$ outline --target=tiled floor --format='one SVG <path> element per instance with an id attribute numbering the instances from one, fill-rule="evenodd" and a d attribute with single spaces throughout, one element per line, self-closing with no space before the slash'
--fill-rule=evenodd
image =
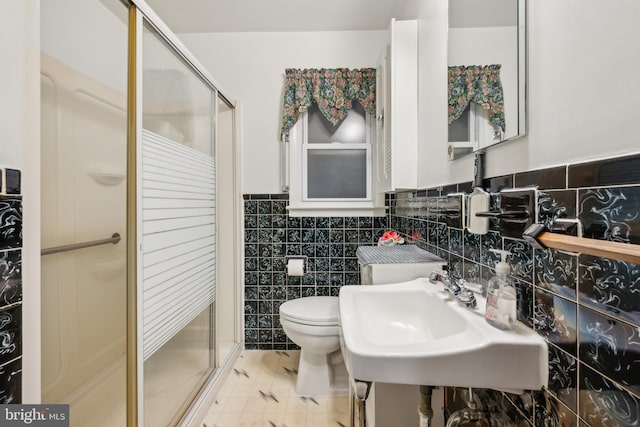
<path id="1" fill-rule="evenodd" d="M 341 427 L 348 426 L 348 396 L 305 398 L 296 395 L 294 389 L 298 363 L 299 351 L 267 351 L 245 350 L 236 363 L 233 370 L 220 390 L 214 404 L 210 409 L 203 423 L 203 427 Z"/>

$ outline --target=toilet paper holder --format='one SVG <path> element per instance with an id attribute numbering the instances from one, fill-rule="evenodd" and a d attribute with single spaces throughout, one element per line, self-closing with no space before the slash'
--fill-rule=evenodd
<path id="1" fill-rule="evenodd" d="M 290 259 L 301 259 L 305 261 L 305 264 L 308 258 L 308 256 L 304 255 L 286 255 L 285 258 L 286 262 L 287 261 Z"/>
<path id="2" fill-rule="evenodd" d="M 285 265 L 288 266 L 290 260 L 302 260 L 303 262 L 303 271 L 305 272 L 309 271 L 307 269 L 307 263 L 308 257 L 305 255 L 289 255 L 285 256 Z"/>

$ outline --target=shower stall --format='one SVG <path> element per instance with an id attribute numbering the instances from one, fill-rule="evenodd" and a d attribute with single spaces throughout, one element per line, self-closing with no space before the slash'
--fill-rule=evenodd
<path id="1" fill-rule="evenodd" d="M 71 426 L 163 426 L 187 424 L 195 415 L 215 383 L 240 350 L 238 270 L 238 197 L 235 165 L 235 109 L 206 72 L 143 1 L 95 0 L 63 0 L 41 3 L 42 283 L 42 403 L 69 403 Z M 225 251 L 217 250 L 222 237 Z"/>

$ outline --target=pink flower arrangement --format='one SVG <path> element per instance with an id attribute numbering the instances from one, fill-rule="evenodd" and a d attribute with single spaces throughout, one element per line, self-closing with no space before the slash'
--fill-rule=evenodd
<path id="1" fill-rule="evenodd" d="M 407 238 L 408 242 L 413 243 L 422 238 L 422 237 L 421 233 L 415 230 L 412 230 L 409 234 Z"/>
<path id="2" fill-rule="evenodd" d="M 394 230 L 387 231 L 379 238 L 378 243 L 379 246 L 391 246 L 397 244 L 403 244 L 404 240 L 398 232 Z"/>

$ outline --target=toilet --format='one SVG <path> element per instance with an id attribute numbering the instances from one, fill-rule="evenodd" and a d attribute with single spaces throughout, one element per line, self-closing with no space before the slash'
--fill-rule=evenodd
<path id="1" fill-rule="evenodd" d="M 286 335 L 301 348 L 295 392 L 299 395 L 313 397 L 341 394 L 347 394 L 348 388 L 348 374 L 341 355 L 338 327 L 339 310 L 338 297 L 324 296 L 314 296 L 295 299 L 284 302 L 279 308 L 280 322 Z"/>

